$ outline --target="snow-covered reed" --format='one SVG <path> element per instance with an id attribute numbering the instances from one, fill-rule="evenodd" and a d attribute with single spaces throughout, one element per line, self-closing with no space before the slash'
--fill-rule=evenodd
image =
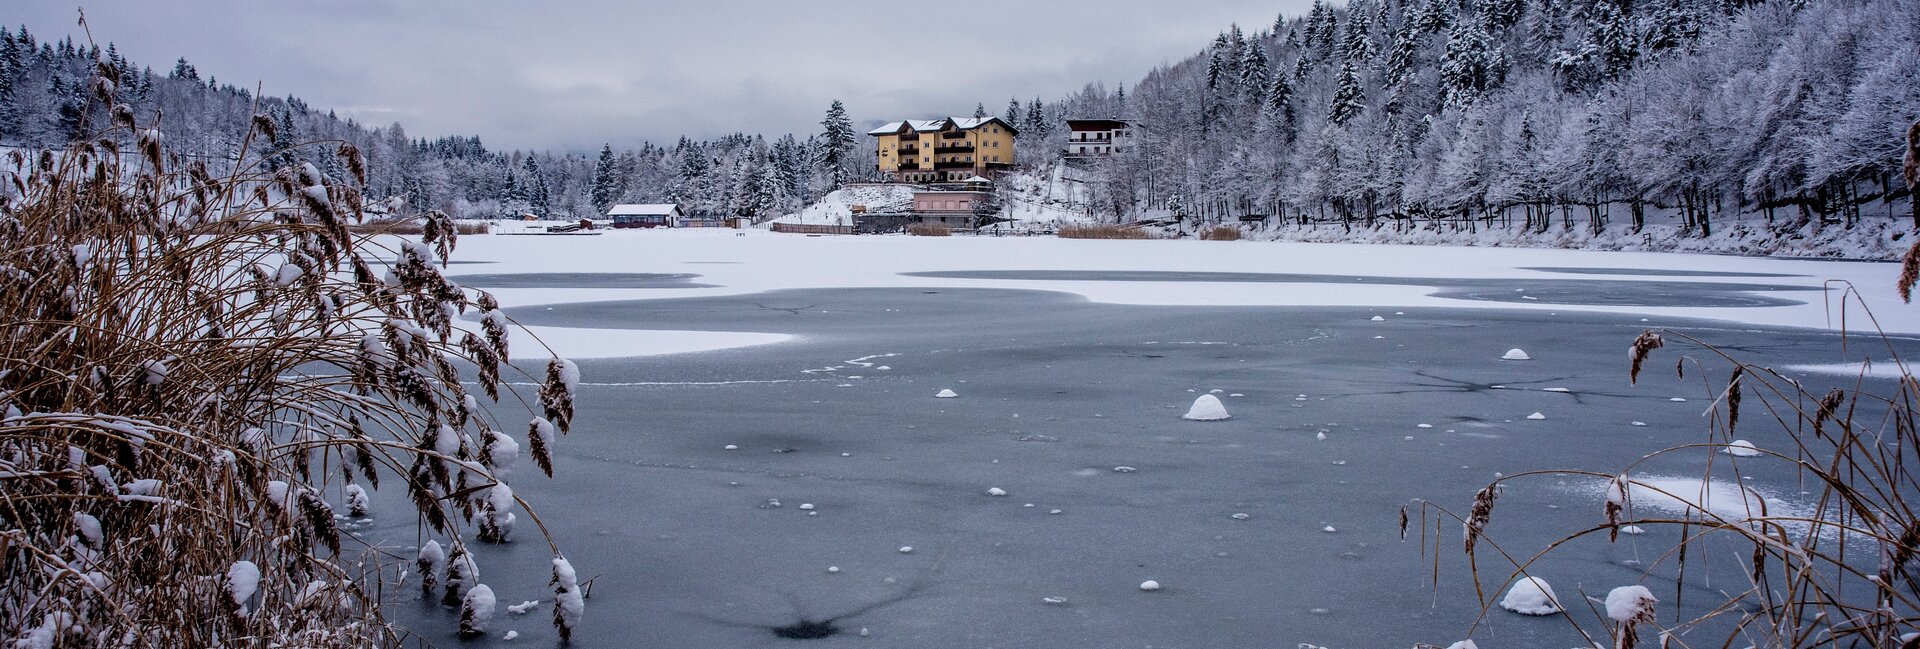
<path id="1" fill-rule="evenodd" d="M 1 624 L 30 646 L 381 646 L 398 644 L 404 632 L 390 626 L 380 607 L 402 575 L 417 567 L 424 587 L 445 584 L 449 601 L 468 603 L 467 629 L 484 629 L 478 570 L 467 547 L 470 523 L 489 541 L 506 541 L 520 503 L 503 479 L 520 446 L 502 431 L 532 418 L 530 455 L 550 475 L 555 432 L 571 427 L 577 368 L 552 358 L 532 417 L 513 394 L 499 412 L 503 373 L 526 374 L 508 363 L 507 321 L 490 296 L 457 286 L 439 270 L 458 241 L 450 218 L 429 212 L 417 241 L 356 235 L 347 227 L 365 215 L 365 163 L 352 145 L 323 143 L 232 153 L 223 169 L 170 154 L 159 131 L 141 126 L 130 108 L 110 106 L 111 121 L 62 151 L 9 152 L 0 175 L 0 470 Z M 424 543 L 417 562 L 381 552 L 339 529 L 335 503 L 353 515 L 417 520 Z M 380 511 L 367 494 L 384 486 L 411 494 L 408 509 Z M 452 320 L 477 308 L 484 316 L 484 332 L 457 337 Z M 246 142 L 273 140 L 255 135 L 273 120 L 257 120 Z M 487 399 L 474 398 L 465 387 L 476 375 Z M 555 619 L 565 630 L 579 618 L 577 596 L 570 617 Z M 115 139 L 138 141 L 133 153 L 114 146 Z"/>
<path id="2" fill-rule="evenodd" d="M 1439 537 L 1428 532 L 1453 520 L 1465 526 L 1467 559 L 1484 618 L 1494 603 L 1482 587 L 1486 547 L 1511 569 L 1496 576 L 1501 584 L 1531 577 L 1527 572 L 1547 555 L 1572 552 L 1577 540 L 1597 534 L 1617 543 L 1623 533 L 1635 544 L 1661 543 L 1643 573 L 1649 582 L 1673 582 L 1676 602 L 1705 567 L 1689 567 L 1734 548 L 1742 552 L 1747 579 L 1736 588 L 1714 583 L 1722 598 L 1702 603 L 1689 594 L 1688 609 L 1662 624 L 1653 613 L 1654 595 L 1640 584 L 1623 584 L 1606 598 L 1605 614 L 1586 624 L 1567 611 L 1558 613 L 1595 646 L 1634 647 L 1647 626 L 1666 638 L 1692 633 L 1692 646 L 1769 646 L 1904 646 L 1920 625 L 1920 512 L 1916 512 L 1920 465 L 1920 381 L 1890 343 L 1885 345 L 1901 375 L 1889 393 L 1875 393 L 1864 380 L 1819 396 L 1799 382 L 1680 332 L 1649 330 L 1629 345 L 1630 378 L 1635 380 L 1651 354 L 1672 341 L 1693 350 L 1674 367 L 1677 374 L 1703 381 L 1710 401 L 1704 440 L 1656 450 L 1617 472 L 1535 471 L 1499 477 L 1476 495 L 1470 514 L 1462 516 L 1437 503 L 1417 499 L 1400 513 L 1403 539 L 1412 523 L 1408 508 L 1418 508 L 1423 552 L 1434 552 L 1437 589 Z M 1528 555 L 1497 544 L 1491 538 L 1494 498 L 1502 491 L 1542 478 L 1558 484 L 1571 478 L 1605 482 L 1604 496 L 1594 503 L 1599 520 Z M 1757 474 L 1755 463 L 1771 463 L 1796 475 L 1807 507 L 1764 498 L 1745 481 Z M 1654 475 L 1650 467 L 1671 465 L 1678 459 L 1705 466 L 1697 479 Z M 1864 309 L 1851 286 L 1842 286 L 1843 306 Z M 1704 376 L 1711 366 L 1731 367 L 1723 383 Z M 1740 417 L 1743 410 L 1763 423 L 1764 432 Z M 1735 436 L 1743 431 L 1767 442 L 1757 445 Z M 1673 529 L 1673 535 L 1641 535 L 1658 527 Z"/>

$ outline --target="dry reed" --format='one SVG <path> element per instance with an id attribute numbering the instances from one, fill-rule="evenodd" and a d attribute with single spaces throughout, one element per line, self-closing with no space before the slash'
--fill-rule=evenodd
<path id="1" fill-rule="evenodd" d="M 1242 239 L 1242 233 L 1240 229 L 1234 226 L 1220 225 L 1198 231 L 1198 236 L 1201 240 L 1216 241 L 1236 241 Z"/>
<path id="2" fill-rule="evenodd" d="M 1057 236 L 1061 238 L 1078 239 L 1106 239 L 1129 240 L 1148 239 L 1152 238 L 1150 234 L 1141 228 L 1116 225 L 1067 225 L 1059 228 Z"/>
<path id="3" fill-rule="evenodd" d="M 951 229 L 944 224 L 940 223 L 919 222 L 910 224 L 905 228 L 907 233 L 914 236 L 922 236 L 943 237 L 951 235 Z"/>
<path id="4" fill-rule="evenodd" d="M 349 144 L 321 154 L 341 157 L 354 178 L 338 183 L 295 157 L 314 145 L 254 154 L 247 149 L 273 121 L 256 119 L 230 170 L 170 156 L 159 131 L 139 128 L 129 108 L 113 105 L 113 125 L 60 151 L 8 153 L 0 181 L 0 412 L 0 617 L 22 646 L 206 647 L 220 646 L 389 647 L 404 636 L 380 611 L 403 571 L 418 566 L 424 588 L 445 584 L 456 603 L 479 586 L 465 528 L 476 524 L 484 541 L 507 541 L 518 501 L 502 479 L 513 455 L 506 420 L 520 405 L 493 412 L 508 363 L 507 320 L 490 295 L 461 288 L 439 272 L 459 233 L 443 215 L 427 214 L 419 241 L 352 235 L 348 224 L 363 217 L 364 163 Z M 343 532 L 334 502 L 357 516 L 368 508 L 366 492 L 384 484 L 409 492 L 411 507 L 376 515 L 419 520 L 420 557 L 397 557 Z M 572 419 L 573 366 L 553 359 L 531 429 L 534 460 L 550 473 L 554 423 L 564 432 Z M 456 339 L 454 318 L 478 307 L 485 330 Z M 478 376 L 486 402 L 468 394 L 462 369 Z M 579 620 L 578 608 L 554 617 L 564 635 Z M 137 141 L 136 156 L 121 155 L 115 137 Z M 463 614 L 469 626 L 485 618 L 478 610 Z M 436 555 L 444 542 L 454 559 Z"/>
<path id="5" fill-rule="evenodd" d="M 1629 347 L 1632 379 L 1651 353 L 1673 339 L 1735 368 L 1725 384 L 1707 386 L 1713 398 L 1705 440 L 1660 449 L 1612 474 L 1589 471 L 1535 471 L 1500 477 L 1476 494 L 1470 513 L 1463 517 L 1432 501 L 1416 500 L 1422 534 L 1450 522 L 1464 526 L 1470 574 L 1482 608 L 1475 629 L 1494 606 L 1481 583 L 1488 578 L 1480 561 L 1489 548 L 1507 568 L 1492 575 L 1499 585 L 1519 579 L 1547 555 L 1568 551 L 1578 539 L 1604 532 L 1611 543 L 1627 525 L 1644 528 L 1643 545 L 1657 527 L 1677 530 L 1677 541 L 1641 570 L 1645 576 L 1666 575 L 1676 579 L 1676 616 L 1663 625 L 1653 618 L 1650 600 L 1628 615 L 1584 626 L 1569 612 L 1560 615 L 1595 646 L 1632 647 L 1642 642 L 1642 625 L 1657 629 L 1662 643 L 1688 636 L 1687 646 L 1836 646 L 1913 647 L 1920 630 L 1920 523 L 1913 499 L 1920 483 L 1920 383 L 1888 342 L 1886 350 L 1902 373 L 1890 395 L 1865 390 L 1865 381 L 1821 395 L 1809 394 L 1798 382 L 1681 333 L 1648 331 Z M 1487 532 L 1493 496 L 1519 482 L 1543 480 L 1606 480 L 1603 521 L 1558 539 L 1532 554 L 1517 554 L 1493 541 Z M 1800 477 L 1811 512 L 1771 512 L 1763 499 L 1741 512 L 1708 508 L 1633 476 L 1644 468 L 1703 452 L 1710 458 L 1704 481 L 1723 474 L 1735 484 L 1758 463 L 1780 463 Z M 1680 613 L 1680 592 L 1687 592 L 1689 566 L 1730 546 L 1748 551 L 1745 580 L 1732 587 L 1716 581 L 1718 598 Z M 1741 422 L 1742 400 L 1746 411 L 1761 413 L 1779 429 L 1781 444 L 1747 457 L 1722 452 L 1733 448 L 1734 427 Z M 1678 514 L 1635 509 L 1634 495 L 1651 493 L 1680 506 Z M 1438 589 L 1438 546 L 1421 550 L 1434 553 L 1434 584 Z M 1848 286 L 1841 295 L 1842 307 L 1858 295 Z M 1675 372 L 1700 360 L 1685 356 Z M 1401 521 L 1403 540 L 1409 523 L 1403 507 Z"/>

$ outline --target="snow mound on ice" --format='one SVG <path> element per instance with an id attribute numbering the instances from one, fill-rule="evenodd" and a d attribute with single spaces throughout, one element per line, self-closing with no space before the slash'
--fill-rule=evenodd
<path id="1" fill-rule="evenodd" d="M 1195 421 L 1214 421 L 1230 419 L 1230 415 L 1217 397 L 1209 394 L 1198 397 L 1185 415 L 1183 415 L 1183 419 Z"/>
<path id="2" fill-rule="evenodd" d="M 1754 457 L 1762 454 L 1757 447 L 1747 440 L 1742 439 L 1733 441 L 1722 452 L 1737 457 Z"/>
<path id="3" fill-rule="evenodd" d="M 1160 583 L 1154 580 L 1147 580 L 1140 584 L 1139 588 L 1143 591 L 1148 591 L 1148 592 L 1160 590 L 1162 587 Z"/>
<path id="4" fill-rule="evenodd" d="M 1503 360 L 1510 360 L 1519 361 L 1532 360 L 1529 354 L 1520 348 L 1514 348 L 1507 351 L 1502 357 Z"/>
<path id="5" fill-rule="evenodd" d="M 951 389 L 943 389 L 934 396 L 937 398 L 957 398 L 959 395 Z"/>
<path id="6" fill-rule="evenodd" d="M 1653 605 L 1659 601 L 1646 587 L 1639 585 L 1618 587 L 1610 591 L 1605 601 L 1608 616 L 1615 621 L 1625 623 L 1635 621 L 1642 617 L 1643 612 L 1651 611 Z"/>
<path id="7" fill-rule="evenodd" d="M 1535 577 L 1523 577 L 1512 586 L 1500 602 L 1501 606 L 1507 610 L 1526 615 L 1550 615 L 1562 611 L 1551 587 L 1545 580 Z"/>
<path id="8" fill-rule="evenodd" d="M 1531 414 L 1526 417 L 1529 420 L 1543 420 L 1547 418 L 1542 412 L 1536 412 Z"/>

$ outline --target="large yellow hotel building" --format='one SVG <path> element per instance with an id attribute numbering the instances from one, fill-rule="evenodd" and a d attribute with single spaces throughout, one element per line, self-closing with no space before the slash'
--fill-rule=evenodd
<path id="1" fill-rule="evenodd" d="M 889 180 L 905 182 L 958 182 L 977 176 L 990 178 L 1014 163 L 1017 130 L 998 117 L 970 118 L 950 117 L 936 120 L 910 120 L 890 123 L 867 133 L 877 139 L 877 167 Z"/>

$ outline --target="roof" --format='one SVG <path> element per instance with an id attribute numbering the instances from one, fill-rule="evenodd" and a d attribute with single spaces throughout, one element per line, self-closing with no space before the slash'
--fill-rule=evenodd
<path id="1" fill-rule="evenodd" d="M 1069 119 L 1065 121 L 1070 130 L 1081 131 L 1125 129 L 1132 124 L 1126 120 L 1114 119 L 1097 119 Z"/>
<path id="2" fill-rule="evenodd" d="M 613 207 L 606 215 L 611 216 L 636 215 L 651 216 L 665 216 L 677 213 L 679 208 L 677 204 L 621 204 Z"/>
<path id="3" fill-rule="evenodd" d="M 933 120 L 908 120 L 891 122 L 868 132 L 868 135 L 877 136 L 900 134 L 908 128 L 921 133 L 944 131 L 949 124 L 960 131 L 972 130 L 992 123 L 997 124 L 1017 136 L 1018 130 L 1003 119 L 996 117 L 970 118 L 949 117 Z"/>

